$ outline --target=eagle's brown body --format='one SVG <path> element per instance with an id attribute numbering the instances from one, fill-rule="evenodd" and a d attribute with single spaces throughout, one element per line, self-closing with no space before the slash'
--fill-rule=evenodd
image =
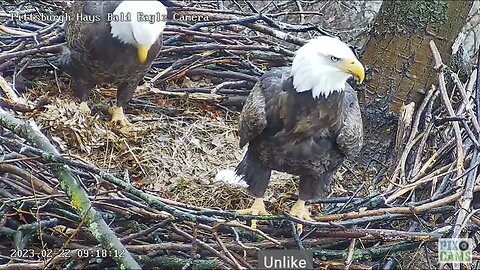
<path id="1" fill-rule="evenodd" d="M 162 43 L 162 35 L 151 47 L 145 64 L 140 63 L 137 56 L 137 48 L 132 45 L 123 43 L 111 35 L 111 27 L 107 19 L 107 14 L 112 13 L 121 1 L 75 1 L 67 12 L 72 19 L 67 22 L 65 30 L 65 35 L 69 51 L 69 57 L 66 68 L 72 79 L 72 87 L 74 94 L 82 101 L 86 101 L 93 87 L 104 83 L 113 85 L 117 87 L 117 106 L 125 106 L 132 97 L 136 87 L 143 78 L 161 49 Z M 83 13 L 84 18 L 100 17 L 100 21 L 92 23 L 85 19 L 81 20 L 76 19 L 79 13 Z"/>
<path id="2" fill-rule="evenodd" d="M 236 170 L 249 185 L 248 189 L 257 197 L 262 197 L 267 187 L 272 169 L 300 176 L 300 182 L 299 195 L 301 200 L 310 200 L 323 196 L 328 189 L 333 174 L 346 157 L 359 152 L 363 141 L 363 126 L 358 102 L 355 91 L 347 84 L 344 92 L 335 92 L 324 98 L 313 99 L 311 91 L 297 93 L 294 89 L 290 75 L 290 68 L 275 68 L 264 74 L 247 99 L 240 117 L 240 148 L 249 143 L 247 152 Z"/>

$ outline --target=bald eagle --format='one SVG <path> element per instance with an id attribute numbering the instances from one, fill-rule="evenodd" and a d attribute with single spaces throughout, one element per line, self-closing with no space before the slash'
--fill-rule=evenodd
<path id="1" fill-rule="evenodd" d="M 166 25 L 167 10 L 163 4 L 157 1 L 74 1 L 67 12 L 68 20 L 65 26 L 65 33 L 68 49 L 66 64 L 66 70 L 71 76 L 73 93 L 81 102 L 81 109 L 89 111 L 86 101 L 94 86 L 105 83 L 117 86 L 117 106 L 111 110 L 111 121 L 125 127 L 130 124 L 123 114 L 124 107 L 132 97 L 135 89 L 146 73 L 162 47 L 162 33 Z"/>
<path id="2" fill-rule="evenodd" d="M 311 40 L 297 51 L 291 67 L 274 68 L 264 74 L 249 95 L 241 113 L 239 127 L 240 145 L 242 149 L 248 142 L 248 148 L 242 160 L 236 168 L 236 177 L 245 180 L 249 190 L 256 198 L 251 208 L 238 211 L 242 214 L 267 215 L 263 199 L 272 170 L 280 171 L 299 176 L 299 198 L 290 211 L 290 215 L 307 220 L 311 220 L 304 202 L 321 197 L 328 191 L 332 176 L 345 158 L 356 154 L 360 151 L 363 141 L 363 128 L 360 110 L 356 94 L 346 80 L 353 75 L 362 82 L 364 78 L 364 68 L 347 45 L 338 39 L 326 36 L 322 36 Z M 256 225 L 254 220 L 252 226 Z"/>

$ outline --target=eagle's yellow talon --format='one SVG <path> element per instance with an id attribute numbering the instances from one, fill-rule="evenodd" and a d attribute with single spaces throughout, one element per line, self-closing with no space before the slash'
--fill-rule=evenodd
<path id="1" fill-rule="evenodd" d="M 297 201 L 292 207 L 289 213 L 291 215 L 307 221 L 315 221 L 310 216 L 305 205 L 305 201 L 301 200 L 297 200 Z M 301 235 L 303 231 L 303 225 L 301 224 L 297 224 L 296 227 L 299 235 Z"/>
<path id="2" fill-rule="evenodd" d="M 90 109 L 88 106 L 87 102 L 83 101 L 85 102 L 81 102 L 79 107 L 81 111 L 87 114 L 91 114 L 91 110 Z"/>
<path id="3" fill-rule="evenodd" d="M 115 124 L 117 124 L 122 127 L 128 127 L 132 125 L 126 118 L 123 111 L 123 107 L 117 107 L 113 108 L 113 107 L 109 109 L 109 112 L 112 116 L 110 121 Z"/>
<path id="4" fill-rule="evenodd" d="M 265 205 L 262 198 L 256 198 L 254 202 L 250 208 L 239 210 L 237 210 L 237 213 L 245 215 L 270 215 L 270 213 L 266 211 Z M 257 220 L 251 220 L 251 227 L 255 229 L 257 224 Z"/>

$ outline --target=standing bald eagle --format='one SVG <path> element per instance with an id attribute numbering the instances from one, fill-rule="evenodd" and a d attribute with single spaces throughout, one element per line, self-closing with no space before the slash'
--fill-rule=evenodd
<path id="1" fill-rule="evenodd" d="M 248 97 L 241 113 L 239 131 L 241 148 L 248 143 L 248 150 L 236 169 L 237 177 L 241 178 L 248 184 L 248 189 L 256 198 L 251 208 L 238 211 L 243 214 L 267 215 L 263 199 L 271 174 L 271 169 L 300 176 L 299 191 L 299 198 L 290 211 L 291 215 L 311 221 L 305 205 L 305 201 L 320 197 L 328 191 L 331 179 L 336 169 L 340 167 L 345 157 L 357 154 L 360 150 L 363 142 L 362 120 L 356 93 L 346 81 L 352 74 L 362 82 L 364 78 L 364 68 L 347 45 L 336 38 L 323 36 L 311 40 L 297 51 L 291 67 L 284 67 L 272 69 L 263 75 Z"/>
<path id="2" fill-rule="evenodd" d="M 124 115 L 123 109 L 132 97 L 135 89 L 148 70 L 161 49 L 162 43 L 162 33 L 166 24 L 167 11 L 164 5 L 157 1 L 75 1 L 67 12 L 68 18 L 65 29 L 67 43 L 69 51 L 66 69 L 72 79 L 72 88 L 74 95 L 80 99 L 82 109 L 89 111 L 86 101 L 94 86 L 98 84 L 107 83 L 117 86 L 117 106 L 113 108 L 111 121 L 123 126 L 130 125 Z"/>

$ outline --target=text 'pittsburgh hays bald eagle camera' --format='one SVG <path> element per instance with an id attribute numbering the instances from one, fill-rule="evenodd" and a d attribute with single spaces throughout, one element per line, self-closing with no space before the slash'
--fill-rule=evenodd
<path id="1" fill-rule="evenodd" d="M 135 89 L 147 72 L 162 47 L 162 33 L 166 24 L 167 11 L 164 5 L 158 1 L 75 1 L 67 11 L 67 15 L 71 19 L 66 22 L 65 29 L 65 34 L 68 50 L 65 70 L 71 75 L 73 94 L 81 100 L 81 109 L 89 111 L 86 101 L 95 85 L 111 84 L 117 87 L 117 104 L 111 111 L 112 116 L 111 121 L 122 126 L 130 125 L 124 114 L 123 109 L 131 99 Z M 146 18 L 154 16 L 157 20 L 140 20 L 138 14 L 143 14 Z"/>
<path id="2" fill-rule="evenodd" d="M 248 142 L 248 148 L 242 160 L 236 168 L 236 175 L 226 171 L 220 172 L 217 178 L 232 177 L 245 180 L 249 190 L 256 198 L 251 208 L 238 211 L 243 214 L 267 215 L 263 199 L 271 174 L 271 169 L 299 176 L 299 198 L 290 211 L 291 215 L 302 219 L 311 220 L 305 205 L 305 201 L 319 198 L 327 192 L 334 173 L 346 157 L 358 154 L 363 144 L 363 128 L 360 109 L 355 91 L 346 81 L 352 74 L 362 82 L 364 78 L 364 68 L 347 45 L 338 39 L 323 36 L 311 40 L 297 51 L 291 67 L 274 68 L 263 75 L 248 97 L 241 113 L 239 129 L 240 147 L 244 147 Z M 256 222 L 252 220 L 252 226 L 256 226 Z"/>

